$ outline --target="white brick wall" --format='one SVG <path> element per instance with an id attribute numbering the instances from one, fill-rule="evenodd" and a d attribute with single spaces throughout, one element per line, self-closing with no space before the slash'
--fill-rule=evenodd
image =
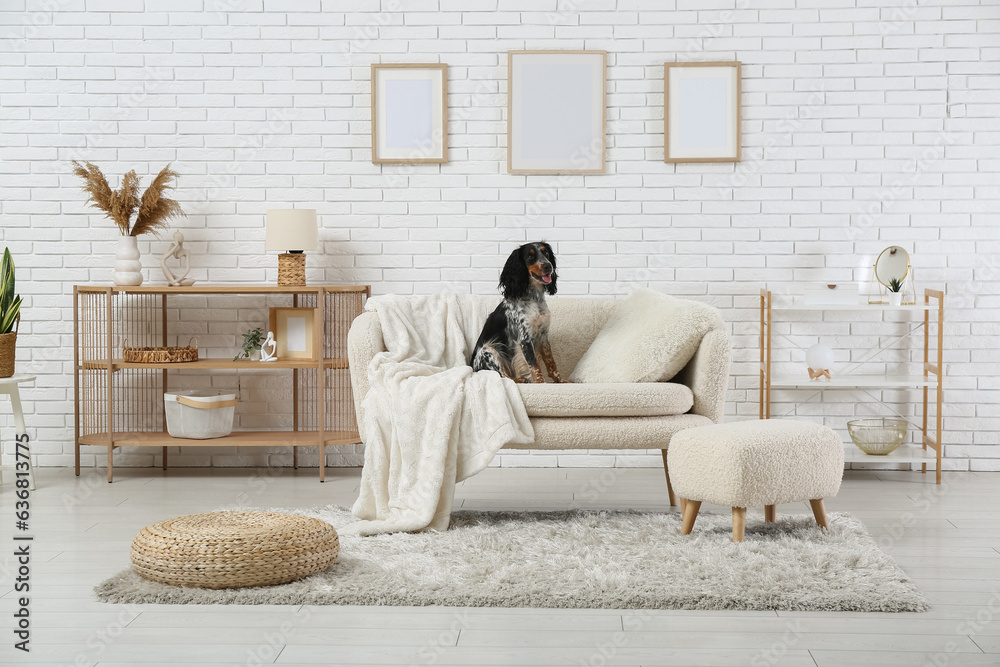
<path id="1" fill-rule="evenodd" d="M 176 0 L 164 5 L 136 0 L 4 0 L 0 9 L 0 240 L 16 254 L 25 306 L 18 366 L 40 376 L 24 403 L 41 465 L 68 465 L 72 462 L 71 285 L 107 282 L 116 237 L 111 224 L 86 208 L 68 164 L 72 158 L 92 159 L 116 177 L 131 168 L 148 175 L 170 161 L 181 174 L 179 196 L 189 217 L 179 222 L 195 254 L 193 275 L 201 281 L 274 281 L 276 258 L 263 255 L 263 211 L 288 202 L 319 209 L 326 254 L 310 254 L 310 281 L 371 283 L 375 293 L 451 290 L 493 293 L 500 263 L 513 244 L 542 236 L 557 245 L 563 295 L 620 294 L 639 284 L 718 305 L 733 328 L 735 348 L 729 417 L 752 418 L 756 413 L 756 292 L 763 283 L 780 289 L 797 280 L 864 281 L 876 252 L 895 242 L 912 250 L 920 287 L 944 287 L 948 292 L 946 428 L 950 469 L 1000 470 L 1000 280 L 1000 124 L 1000 7 L 992 0 L 718 0 Z M 604 175 L 529 176 L 505 174 L 506 50 L 527 48 L 608 50 L 608 169 Z M 662 63 L 683 59 L 743 61 L 743 163 L 668 165 L 662 162 Z M 369 65 L 373 62 L 448 62 L 451 159 L 445 166 L 377 167 L 369 161 Z M 855 321 L 803 325 L 792 339 L 808 347 L 820 332 L 853 359 L 876 340 L 870 315 Z M 222 449 L 179 453 L 173 461 L 194 465 L 288 464 L 289 454 Z M 502 456 L 506 465 L 585 465 L 580 453 Z M 799 412 L 825 415 L 838 428 L 856 407 L 852 396 Z M 149 281 L 161 280 L 155 259 L 165 241 L 141 242 Z M 644 465 L 659 457 L 593 455 L 594 465 Z M 126 449 L 118 464 L 151 465 L 153 453 Z M 329 456 L 332 463 L 358 462 L 354 450 Z M 237 311 L 246 326 L 257 316 L 249 304 Z M 100 450 L 87 448 L 83 464 L 100 463 Z M 208 323 L 210 331 L 226 330 L 229 321 Z M 5 411 L 0 423 L 9 436 L 11 422 Z"/>

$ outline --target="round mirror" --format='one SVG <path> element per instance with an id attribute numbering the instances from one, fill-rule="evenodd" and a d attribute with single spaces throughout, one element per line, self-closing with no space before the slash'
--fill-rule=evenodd
<path id="1" fill-rule="evenodd" d="M 909 269 L 909 256 L 906 250 L 899 246 L 890 246 L 883 250 L 879 255 L 875 262 L 874 269 L 876 280 L 887 288 L 894 277 L 901 281 L 907 276 Z"/>

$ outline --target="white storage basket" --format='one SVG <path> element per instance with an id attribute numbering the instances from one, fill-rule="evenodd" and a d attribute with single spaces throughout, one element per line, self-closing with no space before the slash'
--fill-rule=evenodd
<path id="1" fill-rule="evenodd" d="M 228 436 L 232 431 L 235 408 L 238 402 L 235 394 L 200 390 L 164 392 L 164 405 L 167 430 L 170 436 L 178 438 L 199 439 L 208 439 Z"/>

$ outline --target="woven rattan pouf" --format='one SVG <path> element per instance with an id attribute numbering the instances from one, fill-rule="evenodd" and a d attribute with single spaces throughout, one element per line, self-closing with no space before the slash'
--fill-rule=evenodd
<path id="1" fill-rule="evenodd" d="M 131 549 L 131 560 L 136 571 L 145 578 L 166 584 L 213 589 L 274 585 L 290 582 L 324 570 L 336 560 L 339 552 L 339 539 L 335 529 L 324 521 L 297 515 L 251 511 L 225 511 L 183 516 L 159 522 L 143 528 L 134 539 Z"/>

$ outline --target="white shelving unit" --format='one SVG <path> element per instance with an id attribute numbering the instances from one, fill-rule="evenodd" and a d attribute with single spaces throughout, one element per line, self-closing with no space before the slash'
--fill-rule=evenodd
<path id="1" fill-rule="evenodd" d="M 929 465 L 936 470 L 936 483 L 941 483 L 943 385 L 942 380 L 944 294 L 938 290 L 925 290 L 923 302 L 914 305 L 896 306 L 863 303 L 826 305 L 802 303 L 793 299 L 775 300 L 770 290 L 760 289 L 760 358 L 759 415 L 761 419 L 771 418 L 771 390 L 807 390 L 820 393 L 831 390 L 862 391 L 893 389 L 922 389 L 921 444 L 904 444 L 889 455 L 875 456 L 866 454 L 849 441 L 845 445 L 845 463 L 921 464 L 921 471 L 925 473 Z M 777 314 L 784 321 L 792 321 L 788 316 L 800 312 L 837 312 L 845 314 L 863 312 L 915 312 L 923 315 L 923 362 L 920 374 L 839 374 L 828 380 L 810 380 L 807 375 L 790 375 L 774 374 L 772 353 L 773 325 Z M 935 344 L 932 349 L 930 333 L 933 312 L 936 325 Z M 933 417 L 928 411 L 934 409 Z"/>

